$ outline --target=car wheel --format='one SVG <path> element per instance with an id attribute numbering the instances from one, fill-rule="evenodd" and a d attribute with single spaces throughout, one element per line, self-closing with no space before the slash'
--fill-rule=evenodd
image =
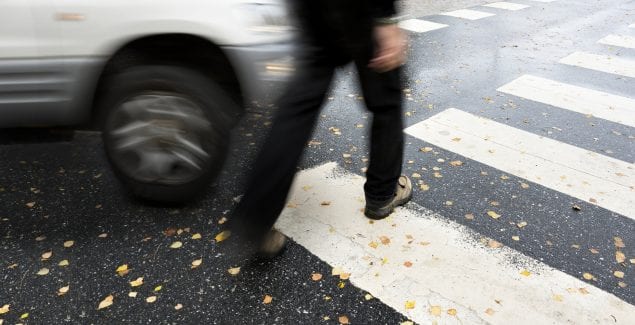
<path id="1" fill-rule="evenodd" d="M 133 195 L 154 201 L 181 202 L 191 199 L 204 192 L 222 166 L 227 154 L 232 112 L 239 108 L 211 79 L 196 71 L 183 67 L 158 65 L 129 68 L 109 78 L 101 101 L 102 121 L 102 135 L 106 153 L 116 175 Z"/>

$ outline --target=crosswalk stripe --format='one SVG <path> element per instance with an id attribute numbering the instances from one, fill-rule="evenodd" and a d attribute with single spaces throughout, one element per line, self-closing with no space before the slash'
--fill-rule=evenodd
<path id="1" fill-rule="evenodd" d="M 399 27 L 411 31 L 421 33 L 448 27 L 448 25 L 417 19 L 410 19 L 399 22 Z"/>
<path id="2" fill-rule="evenodd" d="M 635 128 L 635 99 L 620 96 L 590 89 L 567 84 L 547 79 L 529 75 L 525 75 L 499 88 L 498 91 L 542 103 L 607 120 L 618 123 L 630 126 Z"/>
<path id="3" fill-rule="evenodd" d="M 371 222 L 365 218 L 360 210 L 364 206 L 363 177 L 346 172 L 333 162 L 298 173 L 288 206 L 283 212 L 276 227 L 304 247 L 340 272 L 350 273 L 350 282 L 418 323 L 461 324 L 518 324 L 613 323 L 626 324 L 635 322 L 635 307 L 612 295 L 571 276 L 506 247 L 499 249 L 487 248 L 475 233 L 467 228 L 412 203 L 405 208 L 399 208 L 387 219 Z"/>
<path id="4" fill-rule="evenodd" d="M 511 174 L 582 200 L 587 201 L 635 220 L 635 165 L 630 163 L 589 151 L 512 127 L 456 109 L 450 108 L 405 130 L 408 134 L 432 144 Z"/>
<path id="5" fill-rule="evenodd" d="M 531 1 L 537 2 L 548 3 L 556 1 L 554 0 L 528 0 Z"/>
<path id="6" fill-rule="evenodd" d="M 615 46 L 627 48 L 635 48 L 635 37 L 631 36 L 623 35 L 609 35 L 605 37 L 598 41 L 598 43 Z"/>
<path id="7" fill-rule="evenodd" d="M 479 11 L 466 9 L 462 9 L 460 10 L 446 12 L 439 14 L 442 15 L 449 16 L 459 18 L 471 20 L 476 20 L 488 17 L 495 16 L 495 14 Z"/>
<path id="8" fill-rule="evenodd" d="M 531 7 L 526 5 L 516 3 L 506 2 L 493 2 L 495 3 L 491 3 L 483 5 L 483 6 L 488 7 L 507 10 L 515 11 L 528 8 Z"/>
<path id="9" fill-rule="evenodd" d="M 614 74 L 635 78 L 635 61 L 621 58 L 615 56 L 599 55 L 582 52 L 575 52 L 570 55 L 560 60 L 560 63 L 599 71 Z"/>
<path id="10" fill-rule="evenodd" d="M 630 28 L 635 28 L 635 23 L 628 26 Z"/>

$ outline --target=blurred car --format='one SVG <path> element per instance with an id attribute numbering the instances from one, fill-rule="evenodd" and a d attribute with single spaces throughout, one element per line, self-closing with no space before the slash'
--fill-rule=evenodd
<path id="1" fill-rule="evenodd" d="M 280 0 L 134 0 L 3 0 L 0 4 L 0 128 L 67 126 L 90 122 L 100 127 L 107 156 L 116 175 L 133 194 L 148 199 L 166 201 L 184 201 L 201 192 L 214 179 L 227 154 L 228 134 L 248 102 L 261 99 L 282 84 L 292 70 L 288 57 L 293 50 L 293 35 L 285 7 Z"/>

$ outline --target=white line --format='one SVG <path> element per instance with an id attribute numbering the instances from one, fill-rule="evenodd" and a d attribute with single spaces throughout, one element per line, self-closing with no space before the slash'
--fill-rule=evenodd
<path id="1" fill-rule="evenodd" d="M 483 5 L 483 6 L 488 7 L 507 10 L 514 11 L 525 9 L 531 7 L 529 6 L 515 3 L 507 2 L 494 2 L 496 3 L 491 3 Z"/>
<path id="2" fill-rule="evenodd" d="M 618 57 L 605 55 L 598 55 L 581 52 L 575 52 L 570 55 L 560 60 L 560 63 L 576 66 L 608 73 L 620 75 L 635 78 L 635 61 L 624 59 Z"/>
<path id="3" fill-rule="evenodd" d="M 556 1 L 554 0 L 528 0 L 531 1 L 537 2 L 548 3 Z"/>
<path id="4" fill-rule="evenodd" d="M 298 173 L 290 199 L 290 207 L 284 210 L 277 224 L 279 229 L 324 261 L 349 273 L 352 284 L 368 292 L 388 305 L 421 324 L 546 324 L 633 324 L 635 320 L 635 307 L 591 285 L 508 248 L 495 249 L 487 248 L 479 237 L 468 229 L 411 203 L 407 205 L 418 210 L 400 208 L 389 218 L 371 223 L 359 210 L 364 207 L 363 178 L 343 171 L 334 162 Z M 414 309 L 406 309 L 406 301 L 414 301 Z M 520 274 L 525 269 L 531 273 L 528 277 Z M 413 266 L 405 267 L 404 262 L 411 262 Z M 330 205 L 320 205 L 324 201 L 330 201 Z"/>
<path id="5" fill-rule="evenodd" d="M 547 138 L 458 110 L 450 108 L 405 130 L 408 134 L 440 147 L 514 175 L 582 200 L 587 201 L 635 220 L 635 165 Z"/>
<path id="6" fill-rule="evenodd" d="M 627 48 L 631 48 L 631 49 L 635 48 L 635 37 L 631 36 L 623 35 L 609 35 L 598 41 L 598 43 L 603 44 L 621 47 Z"/>
<path id="7" fill-rule="evenodd" d="M 495 14 L 480 11 L 464 9 L 453 11 L 442 13 L 440 15 L 450 16 L 460 18 L 471 20 L 476 20 L 488 17 L 495 16 Z"/>
<path id="8" fill-rule="evenodd" d="M 628 26 L 630 28 L 635 28 L 635 23 Z"/>
<path id="9" fill-rule="evenodd" d="M 417 19 L 410 19 L 399 22 L 399 26 L 400 28 L 419 33 L 427 32 L 447 27 L 448 25 Z"/>
<path id="10" fill-rule="evenodd" d="M 633 127 L 635 127 L 635 99 L 620 96 L 585 88 L 567 84 L 547 79 L 529 75 L 525 75 L 499 88 L 498 91 L 542 103 L 554 106 L 587 115 L 592 115 L 599 118 Z"/>

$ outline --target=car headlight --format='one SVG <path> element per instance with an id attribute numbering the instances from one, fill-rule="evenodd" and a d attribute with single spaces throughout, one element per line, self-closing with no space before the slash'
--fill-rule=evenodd
<path id="1" fill-rule="evenodd" d="M 275 2 L 266 2 L 261 2 L 247 3 L 240 6 L 237 14 L 241 19 L 246 20 L 247 25 L 249 30 L 254 32 L 275 33 L 288 32 L 292 30 L 292 28 L 287 9 L 283 4 Z"/>

